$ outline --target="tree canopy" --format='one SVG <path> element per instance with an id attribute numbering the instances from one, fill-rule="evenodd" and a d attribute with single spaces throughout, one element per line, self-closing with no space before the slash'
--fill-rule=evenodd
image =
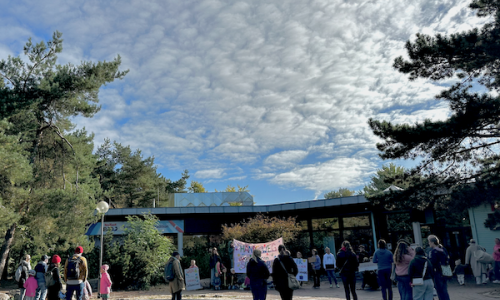
<path id="1" fill-rule="evenodd" d="M 324 198 L 326 199 L 330 199 L 337 198 L 353 196 L 355 193 L 355 191 L 350 190 L 346 188 L 340 188 L 336 191 L 331 191 L 327 193 L 324 194 Z"/>
<path id="2" fill-rule="evenodd" d="M 500 176 L 500 157 L 498 153 L 498 145 L 500 141 L 500 99 L 498 92 L 500 85 L 500 0 L 473 0 L 469 7 L 476 11 L 478 17 L 487 17 L 488 21 L 484 26 L 467 31 L 446 35 L 439 34 L 432 36 L 418 33 L 415 41 L 407 41 L 406 46 L 408 58 L 398 57 L 393 64 L 398 71 L 409 75 L 409 79 L 425 78 L 438 82 L 447 79 L 457 79 L 455 83 L 442 91 L 436 98 L 449 104 L 450 114 L 446 120 L 440 121 L 427 120 L 413 124 L 394 124 L 390 122 L 370 119 L 369 124 L 375 134 L 384 141 L 376 145 L 381 152 L 380 156 L 385 159 L 411 159 L 419 161 L 418 166 L 407 171 L 404 177 L 410 184 L 402 193 L 391 193 L 384 201 L 392 202 L 407 198 L 409 206 L 422 209 L 434 205 L 448 208 L 459 207 L 463 208 L 498 199 Z"/>

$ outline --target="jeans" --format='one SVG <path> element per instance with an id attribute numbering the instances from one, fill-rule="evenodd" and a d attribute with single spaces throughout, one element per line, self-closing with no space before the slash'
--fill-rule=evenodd
<path id="1" fill-rule="evenodd" d="M 320 287 L 320 270 L 313 270 L 314 287 Z"/>
<path id="2" fill-rule="evenodd" d="M 346 300 L 350 300 L 350 293 L 352 293 L 353 297 L 354 300 L 358 300 L 357 295 L 355 290 L 356 282 L 356 276 L 353 272 L 353 274 L 341 274 L 341 276 L 344 287 L 346 298 Z"/>
<path id="3" fill-rule="evenodd" d="M 182 291 L 182 290 L 175 293 L 172 294 L 172 300 L 181 300 L 182 298 Z"/>
<path id="4" fill-rule="evenodd" d="M 85 287 L 85 283 L 83 282 L 77 285 L 67 285 L 66 288 L 66 300 L 72 300 L 73 294 L 73 292 L 76 292 L 76 299 L 78 300 L 82 300 L 83 296 L 83 290 Z"/>
<path id="5" fill-rule="evenodd" d="M 334 281 L 337 286 L 338 283 L 336 278 L 335 271 L 333 270 L 326 270 L 328 277 L 329 283 L 332 284 L 332 277 Z"/>
<path id="6" fill-rule="evenodd" d="M 413 300 L 433 300 L 433 293 L 434 285 L 432 280 L 430 279 L 426 279 L 428 280 L 424 280 L 424 284 L 423 285 L 419 285 L 413 286 Z"/>
<path id="7" fill-rule="evenodd" d="M 261 282 L 253 285 L 251 281 L 250 285 L 253 297 L 253 300 L 265 300 L 267 295 L 267 283 Z"/>
<path id="8" fill-rule="evenodd" d="M 38 286 L 36 293 L 35 300 L 45 300 L 47 294 L 47 290 L 45 282 L 45 279 L 41 280 L 37 280 Z"/>
<path id="9" fill-rule="evenodd" d="M 445 277 L 440 273 L 436 272 L 434 277 L 434 281 L 435 287 L 439 300 L 450 300 L 450 298 L 447 289 L 447 278 Z"/>
<path id="10" fill-rule="evenodd" d="M 411 278 L 407 275 L 405 276 L 396 276 L 396 278 L 398 282 L 398 292 L 399 290 L 401 300 L 411 300 L 413 299 L 412 288 L 410 284 L 411 282 Z"/>
<path id="11" fill-rule="evenodd" d="M 215 279 L 216 269 L 215 267 L 211 269 L 211 286 L 214 287 L 215 287 Z"/>
<path id="12" fill-rule="evenodd" d="M 24 300 L 26 289 L 24 288 L 20 288 L 20 300 Z"/>
<path id="13" fill-rule="evenodd" d="M 383 300 L 388 300 L 386 299 L 392 300 L 393 298 L 392 285 L 392 282 L 390 278 L 392 270 L 390 269 L 381 269 L 383 270 L 378 270 L 377 275 L 378 273 L 378 281 L 381 288 Z"/>

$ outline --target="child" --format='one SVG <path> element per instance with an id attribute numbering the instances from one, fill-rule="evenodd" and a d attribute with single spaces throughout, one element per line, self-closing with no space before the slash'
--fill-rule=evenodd
<path id="1" fill-rule="evenodd" d="M 87 281 L 85 281 L 85 288 L 83 290 L 83 300 L 90 300 L 90 299 L 92 296 L 92 287 L 91 287 L 89 282 Z"/>
<path id="2" fill-rule="evenodd" d="M 457 279 L 460 285 L 465 285 L 464 277 L 465 271 L 465 265 L 461 264 L 461 260 L 459 259 L 455 261 L 455 265 L 456 265 L 454 272 L 457 276 Z"/>
<path id="3" fill-rule="evenodd" d="M 100 293 L 103 300 L 109 299 L 109 295 L 111 291 L 111 287 L 112 283 L 109 275 L 107 272 L 109 268 L 109 266 L 105 264 L 101 267 L 100 273 L 101 271 L 100 288 Z"/>
<path id="4" fill-rule="evenodd" d="M 195 260 L 191 260 L 191 264 L 189 268 L 197 268 L 196 263 L 196 261 Z"/>
<path id="5" fill-rule="evenodd" d="M 229 289 L 238 289 L 238 280 L 237 275 L 234 268 L 232 268 L 230 269 L 229 282 Z"/>
<path id="6" fill-rule="evenodd" d="M 29 270 L 28 275 L 29 273 L 29 277 L 24 284 L 24 288 L 26 289 L 24 300 L 34 300 L 36 295 L 36 291 L 38 287 L 38 284 L 36 278 L 35 280 L 36 271 L 34 270 Z"/>

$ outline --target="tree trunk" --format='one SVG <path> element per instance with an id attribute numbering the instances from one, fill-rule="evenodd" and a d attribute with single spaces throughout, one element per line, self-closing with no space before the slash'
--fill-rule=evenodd
<path id="1" fill-rule="evenodd" d="M 5 236 L 5 240 L 0 251 L 0 274 L 3 274 L 4 270 L 5 267 L 6 269 L 7 264 L 6 264 L 10 249 L 10 247 L 12 243 L 14 238 L 14 234 L 17 226 L 17 223 L 13 223 L 11 227 L 7 230 Z"/>

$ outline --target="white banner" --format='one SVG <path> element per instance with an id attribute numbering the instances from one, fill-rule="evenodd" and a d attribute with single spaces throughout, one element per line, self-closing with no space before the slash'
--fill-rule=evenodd
<path id="1" fill-rule="evenodd" d="M 234 252 L 234 265 L 235 273 L 246 273 L 246 266 L 252 254 L 254 249 L 261 250 L 262 253 L 261 258 L 266 264 L 270 272 L 272 272 L 272 265 L 274 260 L 279 254 L 278 247 L 283 244 L 283 240 L 284 239 L 280 238 L 276 240 L 266 243 L 253 244 L 249 243 L 242 242 L 237 240 L 233 240 Z"/>
<path id="2" fill-rule="evenodd" d="M 200 278 L 198 266 L 193 268 L 189 268 L 184 270 L 185 274 L 185 278 L 186 290 L 195 290 L 202 289 L 202 287 L 200 283 Z"/>
<path id="3" fill-rule="evenodd" d="M 297 265 L 298 269 L 298 273 L 296 276 L 297 280 L 300 281 L 308 281 L 308 264 L 307 259 L 303 259 L 295 258 L 294 260 Z"/>

